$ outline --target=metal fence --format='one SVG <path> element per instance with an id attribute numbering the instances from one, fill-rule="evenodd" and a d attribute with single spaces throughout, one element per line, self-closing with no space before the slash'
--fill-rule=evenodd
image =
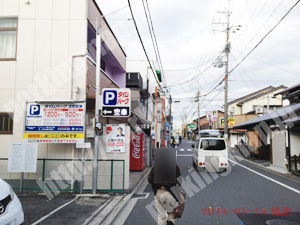
<path id="1" fill-rule="evenodd" d="M 0 158 L 0 177 L 10 184 L 15 190 L 38 191 L 72 191 L 79 192 L 82 180 L 82 171 L 83 171 L 83 192 L 89 192 L 92 190 L 93 174 L 93 160 L 84 160 L 84 165 L 80 159 L 37 159 L 37 169 L 36 173 L 17 173 L 7 172 L 8 164 L 8 158 Z M 125 160 L 98 160 L 98 170 L 97 191 L 104 192 L 124 192 Z M 81 169 L 84 167 L 84 170 Z"/>

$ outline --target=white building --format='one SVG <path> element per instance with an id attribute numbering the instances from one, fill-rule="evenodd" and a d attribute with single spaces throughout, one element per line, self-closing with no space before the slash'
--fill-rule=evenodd
<path id="1" fill-rule="evenodd" d="M 86 126 L 91 125 L 90 121 L 95 115 L 96 57 L 96 29 L 101 35 L 101 91 L 103 87 L 118 88 L 124 88 L 126 84 L 126 55 L 101 12 L 95 0 L 0 0 L 0 119 L 5 124 L 0 131 L 0 139 L 1 145 L 0 158 L 7 158 L 10 143 L 23 143 L 23 138 L 25 107 L 26 101 L 35 101 L 39 100 L 48 101 L 73 101 L 85 101 L 87 110 L 86 117 Z M 64 159 L 68 160 L 81 157 L 81 152 L 75 149 L 75 144 L 49 144 L 43 143 L 38 146 L 38 159 Z M 126 154 L 118 155 L 106 154 L 105 149 L 105 135 L 101 137 L 103 145 L 99 150 L 99 159 L 125 160 L 125 189 L 128 189 L 129 171 L 129 136 L 126 145 Z M 126 123 L 126 120 L 99 118 L 103 125 L 109 124 Z M 87 149 L 85 158 L 93 158 L 92 149 Z"/>
<path id="2" fill-rule="evenodd" d="M 270 113 L 271 112 L 279 108 L 288 104 L 288 102 L 287 101 L 283 101 L 280 96 L 276 97 L 274 97 L 275 94 L 285 89 L 286 87 L 282 85 L 277 87 L 270 86 L 242 97 L 234 100 L 228 103 L 228 108 L 232 115 L 239 115 L 251 113 L 254 114 L 257 112 L 257 108 L 262 109 L 258 112 L 262 114 L 267 113 L 268 113 L 268 108 Z"/>

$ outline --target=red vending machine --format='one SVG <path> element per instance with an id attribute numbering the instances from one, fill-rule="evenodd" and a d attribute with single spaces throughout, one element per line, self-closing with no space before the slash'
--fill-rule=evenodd
<path id="1" fill-rule="evenodd" d="M 145 167 L 145 152 L 143 148 L 143 136 L 145 135 L 141 134 L 131 134 L 130 139 L 130 170 L 138 171 L 142 171 Z"/>

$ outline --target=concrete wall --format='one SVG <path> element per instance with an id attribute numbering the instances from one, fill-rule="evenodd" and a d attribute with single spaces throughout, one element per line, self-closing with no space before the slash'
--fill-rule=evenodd
<path id="1" fill-rule="evenodd" d="M 57 100 L 74 98 L 71 91 L 73 86 L 78 86 L 80 90 L 76 98 L 80 100 L 85 100 L 85 88 L 86 84 L 84 75 L 86 70 L 86 61 L 85 57 L 71 57 L 77 55 L 86 55 L 87 32 L 86 7 L 86 1 L 82 0 L 49 0 L 45 1 L 37 0 L 31 0 L 29 5 L 22 0 L 1 0 L 0 17 L 11 16 L 18 16 L 17 51 L 17 61 L 0 61 L 0 80 L 6 82 L 1 82 L 0 87 L 0 112 L 14 112 L 14 120 L 13 135 L 0 135 L 0 140 L 1 146 L 0 157 L 7 157 L 10 142 L 19 143 L 23 141 L 22 137 L 24 124 L 25 102 L 29 100 L 41 99 L 46 100 L 53 99 Z M 59 158 L 70 158 L 72 153 L 70 145 L 60 144 L 39 144 L 38 158 L 56 158 L 59 154 Z"/>
<path id="2" fill-rule="evenodd" d="M 272 153 L 273 165 L 285 168 L 284 159 L 286 155 L 285 138 L 285 130 L 283 131 L 272 131 Z"/>

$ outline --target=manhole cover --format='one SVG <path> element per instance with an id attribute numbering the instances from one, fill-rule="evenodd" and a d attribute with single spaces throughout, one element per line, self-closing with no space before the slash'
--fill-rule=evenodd
<path id="1" fill-rule="evenodd" d="M 272 219 L 274 220 L 270 220 L 266 221 L 266 224 L 269 225 L 298 225 L 300 224 L 292 221 L 277 219 Z"/>

